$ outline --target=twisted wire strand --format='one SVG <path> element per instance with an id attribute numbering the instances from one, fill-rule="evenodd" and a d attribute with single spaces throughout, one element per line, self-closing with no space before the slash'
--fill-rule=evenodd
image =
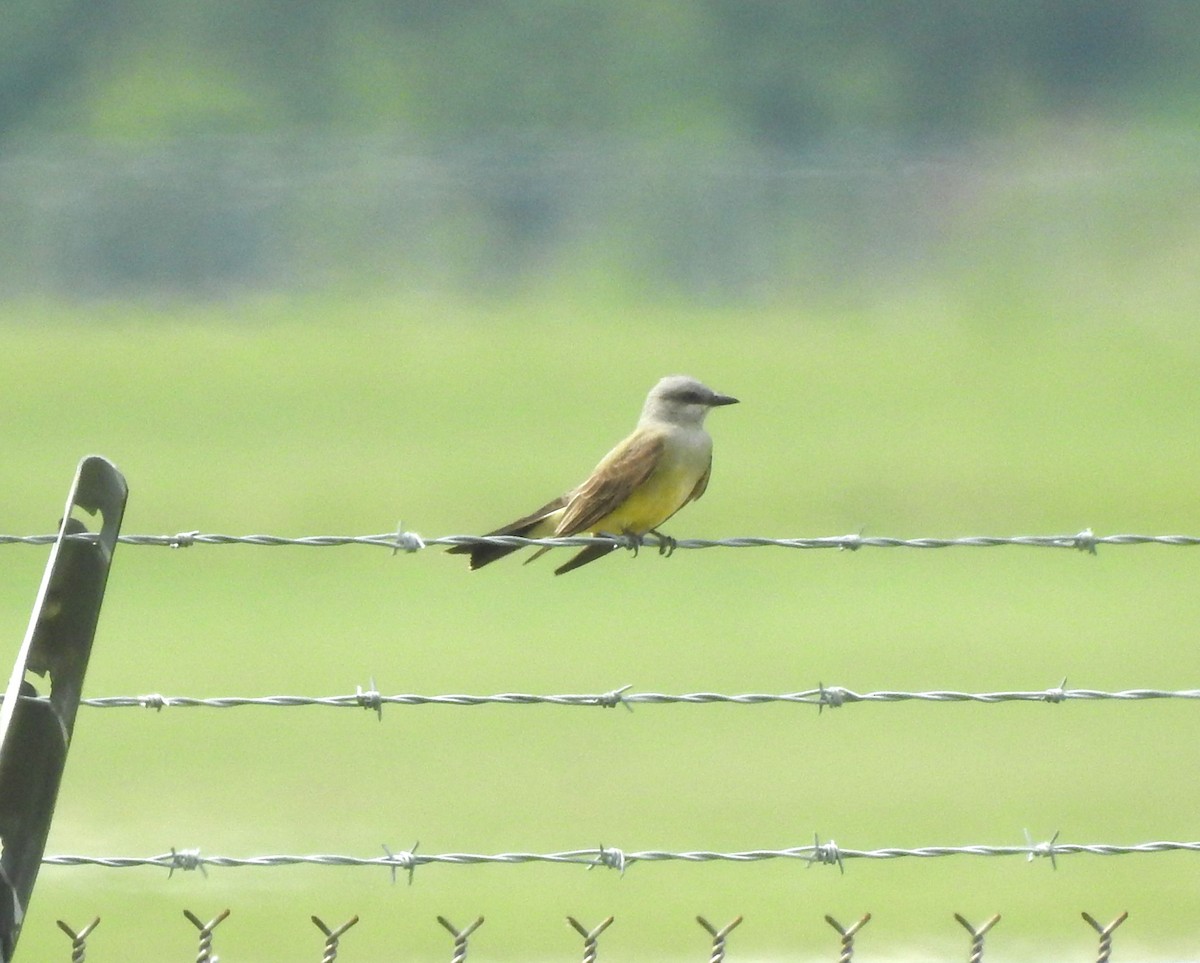
<path id="1" fill-rule="evenodd" d="M 289 695 L 198 697 L 155 694 L 96 697 L 82 700 L 80 704 L 95 708 L 138 708 L 158 710 L 170 708 L 236 708 L 249 706 L 283 708 L 312 706 L 365 709 L 380 712 L 385 705 L 471 707 L 486 705 L 520 706 L 543 705 L 610 708 L 621 705 L 631 709 L 636 705 L 690 705 L 723 704 L 742 705 L 795 704 L 834 708 L 856 703 L 901 703 L 908 702 L 993 704 L 1019 702 L 1056 704 L 1071 701 L 1107 701 L 1200 700 L 1200 689 L 1170 690 L 1142 688 L 1113 691 L 1056 687 L 1040 690 L 969 692 L 951 690 L 858 692 L 834 685 L 787 693 L 740 693 L 700 692 L 676 694 L 652 692 L 630 692 L 628 686 L 600 693 L 571 694 L 498 693 L 494 694 L 384 694 L 372 689 L 344 695 L 313 696 Z"/>
<path id="2" fill-rule="evenodd" d="M 1178 535 L 1117 534 L 1098 536 L 1089 528 L 1073 534 L 1035 535 L 895 538 L 854 533 L 840 536 L 780 538 L 743 536 L 719 539 L 686 539 L 666 540 L 653 536 L 579 536 L 548 538 L 529 538 L 511 535 L 450 535 L 428 538 L 402 529 L 392 532 L 362 535 L 309 535 L 290 537 L 266 534 L 235 535 L 186 531 L 173 534 L 120 534 L 118 542 L 129 545 L 183 548 L 195 545 L 227 545 L 333 547 L 361 544 L 410 553 L 433 546 L 576 547 L 613 544 L 630 550 L 645 546 L 671 550 L 682 549 L 776 547 L 799 549 L 915 548 L 984 547 L 1016 546 L 1073 549 L 1094 554 L 1099 546 L 1154 544 L 1170 546 L 1200 546 L 1200 536 Z M 56 534 L 18 536 L 0 533 L 0 545 L 16 544 L 41 545 L 54 543 Z M 66 536 L 75 540 L 95 540 L 94 532 Z"/>
<path id="3" fill-rule="evenodd" d="M 338 854 L 284 854 L 237 857 L 203 854 L 197 849 L 175 850 L 151 856 L 123 856 L 53 855 L 43 857 L 43 866 L 94 866 L 108 868 L 156 867 L 171 870 L 203 870 L 207 867 L 237 868 L 306 865 L 349 867 L 380 867 L 411 872 L 418 867 L 431 864 L 459 865 L 548 863 L 612 868 L 623 872 L 635 863 L 681 862 L 694 863 L 726 862 L 749 863 L 780 859 L 839 866 L 853 859 L 888 860 L 903 858 L 929 859 L 954 856 L 1048 858 L 1055 863 L 1058 858 L 1071 855 L 1111 856 L 1173 852 L 1200 852 L 1200 841 L 1154 841 L 1132 844 L 1082 844 L 1051 841 L 1021 845 L 980 845 L 898 847 L 864 850 L 842 848 L 832 841 L 781 849 L 761 849 L 727 852 L 707 850 L 682 851 L 652 850 L 627 852 L 613 847 L 587 848 L 548 853 L 508 852 L 488 854 L 455 852 L 441 853 L 393 852 L 386 850 L 384 856 L 362 857 Z"/>

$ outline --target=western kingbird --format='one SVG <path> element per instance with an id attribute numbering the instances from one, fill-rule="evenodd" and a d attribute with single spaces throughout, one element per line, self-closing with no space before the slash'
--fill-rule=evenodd
<path id="1" fill-rule="evenodd" d="M 487 535 L 514 535 L 532 538 L 573 536 L 582 533 L 641 536 L 649 532 L 659 535 L 656 529 L 687 503 L 701 497 L 707 486 L 711 468 L 712 441 L 702 424 L 711 408 L 738 403 L 738 399 L 715 392 L 695 379 L 685 376 L 669 376 L 659 381 L 649 393 L 635 430 L 601 460 L 586 481 L 531 513 Z M 518 549 L 504 545 L 480 544 L 453 546 L 448 552 L 470 555 L 470 567 L 475 570 Z M 607 554 L 615 548 L 616 544 L 588 546 L 555 570 L 561 575 Z M 549 550 L 543 547 L 530 560 Z"/>

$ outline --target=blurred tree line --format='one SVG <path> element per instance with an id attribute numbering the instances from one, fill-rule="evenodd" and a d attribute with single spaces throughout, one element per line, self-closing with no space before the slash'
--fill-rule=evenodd
<path id="1" fill-rule="evenodd" d="M 985 4 L 974 0 L 911 0 L 869 3 L 840 0 L 703 0 L 650 3 L 609 0 L 171 0 L 8 0 L 0 48 L 0 133 L 29 125 L 121 135 L 165 136 L 198 129 L 240 131 L 315 126 L 368 130 L 392 123 L 434 135 L 538 130 L 600 132 L 651 138 L 687 131 L 703 137 L 731 137 L 784 146 L 806 145 L 842 127 L 884 128 L 902 138 L 964 132 L 1046 111 L 1126 105 L 1195 111 L 1200 64 L 1200 5 L 1188 0 L 1036 0 Z"/>
<path id="2" fill-rule="evenodd" d="M 735 297 L 792 284 L 811 290 L 839 274 L 870 278 L 927 258 L 955 201 L 975 189 L 967 173 L 902 160 L 917 145 L 969 144 L 1057 119 L 1097 118 L 1117 129 L 1127 117 L 1193 130 L 1200 105 L 1200 2 L 1091 0 L 849 2 L 845 0 L 339 0 L 7 0 L 0 40 L 0 292 L 46 289 L 83 293 L 162 287 L 195 291 L 326 282 L 339 276 L 393 278 L 418 287 L 465 286 L 580 270 L 639 276 L 643 283 Z"/>

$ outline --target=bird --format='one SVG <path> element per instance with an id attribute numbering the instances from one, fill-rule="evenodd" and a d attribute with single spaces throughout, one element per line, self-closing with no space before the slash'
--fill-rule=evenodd
<path id="1" fill-rule="evenodd" d="M 529 514 L 486 534 L 533 538 L 566 537 L 581 534 L 640 537 L 650 532 L 669 542 L 657 529 L 683 507 L 704 495 L 711 473 L 712 441 L 703 424 L 711 409 L 739 403 L 737 398 L 717 392 L 690 376 L 675 375 L 662 378 L 649 392 L 634 431 L 606 454 L 585 481 Z M 470 570 L 478 569 L 523 547 L 484 543 L 454 545 L 449 553 L 470 555 Z M 609 554 L 618 544 L 589 545 L 555 570 L 555 575 L 564 574 Z M 532 561 L 550 548 L 544 546 L 527 561 Z"/>

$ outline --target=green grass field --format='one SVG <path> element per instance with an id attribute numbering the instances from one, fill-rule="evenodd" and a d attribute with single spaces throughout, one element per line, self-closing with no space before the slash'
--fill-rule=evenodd
<path id="1" fill-rule="evenodd" d="M 663 373 L 689 372 L 744 402 L 709 418 L 717 455 L 708 494 L 669 525 L 675 537 L 1073 533 L 1200 533 L 1196 480 L 1200 347 L 1190 312 L 1165 308 L 1143 318 L 1122 305 L 1070 314 L 1050 297 L 1005 320 L 1005 305 L 916 297 L 845 316 L 795 306 L 743 311 L 536 301 L 490 307 L 393 299 L 236 302 L 204 308 L 8 305 L 0 322 L 5 533 L 50 531 L 80 455 L 104 453 L 128 476 L 125 533 L 368 534 L 404 526 L 428 536 L 485 531 L 575 483 L 632 424 L 648 387 Z M 1170 702 L 850 706 L 821 713 L 804 706 L 641 706 L 634 712 L 548 707 L 388 707 L 383 714 L 321 708 L 82 710 L 47 852 L 139 856 L 195 846 L 211 856 L 334 852 L 368 857 L 420 843 L 420 853 L 626 849 L 776 849 L 832 839 L 846 849 L 1020 843 L 1025 839 L 1114 844 L 1199 839 L 1196 705 Z M 120 547 L 88 675 L 87 695 L 346 694 L 373 678 L 384 693 L 664 691 L 785 692 L 826 684 L 868 690 L 1100 688 L 1197 686 L 1200 549 L 1103 547 L 1098 555 L 1020 548 L 806 552 L 772 548 L 619 555 L 558 579 L 551 559 L 472 572 L 437 549 L 395 558 L 382 548 Z M 43 869 L 21 945 L 22 960 L 68 959 L 56 918 L 78 927 L 101 915 L 89 959 L 188 959 L 196 944 L 184 907 L 207 919 L 231 907 L 214 944 L 221 959 L 270 963 L 320 957 L 312 913 L 334 926 L 357 912 L 363 921 L 343 939 L 344 960 L 448 959 L 451 941 L 433 918 L 488 919 L 471 943 L 472 960 L 575 959 L 580 941 L 562 919 L 616 917 L 600 955 L 617 960 L 703 959 L 709 941 L 693 920 L 747 917 L 730 941 L 730 959 L 834 958 L 837 941 L 821 917 L 875 917 L 858 939 L 863 955 L 966 954 L 967 938 L 951 917 L 1004 914 L 988 945 L 1005 958 L 1089 959 L 1096 939 L 1078 915 L 1132 916 L 1116 936 L 1122 959 L 1194 957 L 1200 859 L 1173 854 L 1040 859 L 968 857 L 847 862 L 845 871 L 793 862 L 635 865 L 625 874 L 565 866 L 428 866 L 393 886 L 385 869 L 230 868 L 201 873 L 52 867 Z M 47 550 L 0 546 L 0 634 L 16 652 Z"/>

